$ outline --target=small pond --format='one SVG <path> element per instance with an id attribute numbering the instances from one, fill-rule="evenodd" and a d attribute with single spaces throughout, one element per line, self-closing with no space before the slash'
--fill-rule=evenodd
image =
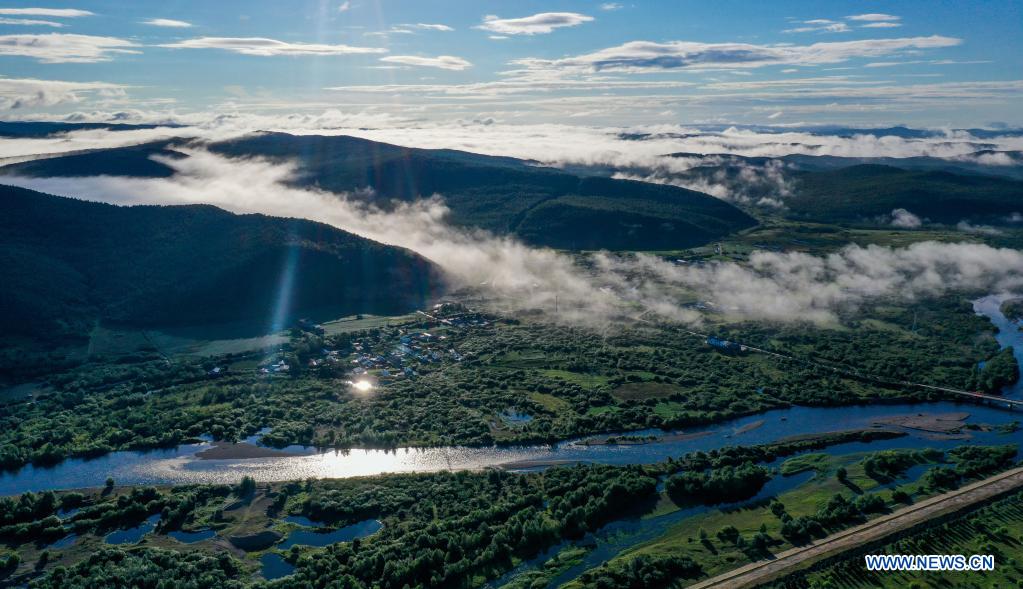
<path id="1" fill-rule="evenodd" d="M 349 542 L 353 540 L 366 537 L 379 531 L 383 526 L 378 520 L 369 519 L 329 532 L 322 532 L 314 530 L 303 529 L 292 531 L 277 548 L 286 549 L 296 545 L 301 545 L 321 547 L 341 542 Z"/>
<path id="2" fill-rule="evenodd" d="M 326 524 L 319 522 L 315 522 L 304 516 L 298 515 L 292 515 L 283 519 L 284 522 L 290 523 L 305 527 L 310 527 L 317 528 L 322 527 Z"/>
<path id="3" fill-rule="evenodd" d="M 262 566 L 261 571 L 262 576 L 268 581 L 284 577 L 293 574 L 295 566 L 285 561 L 283 557 L 279 554 L 274 552 L 268 552 L 261 557 L 260 561 Z"/>
<path id="4" fill-rule="evenodd" d="M 133 528 L 118 530 L 111 533 L 106 536 L 104 541 L 108 544 L 117 545 L 130 544 L 134 544 L 140 541 L 142 537 L 151 532 L 155 527 L 160 518 L 160 514 L 156 514 L 148 518 L 141 524 Z"/>
<path id="5" fill-rule="evenodd" d="M 45 548 L 48 550 L 57 550 L 65 548 L 72 546 L 76 542 L 78 537 L 77 534 L 72 533 L 50 544 Z"/>
<path id="6" fill-rule="evenodd" d="M 167 535 L 179 542 L 189 544 L 212 538 L 216 536 L 216 531 L 209 529 L 190 532 L 182 531 L 170 531 Z"/>

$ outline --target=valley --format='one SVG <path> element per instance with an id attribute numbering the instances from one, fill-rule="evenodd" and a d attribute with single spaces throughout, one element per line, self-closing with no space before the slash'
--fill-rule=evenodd
<path id="1" fill-rule="evenodd" d="M 38 587 L 140 583 L 150 570 L 176 585 L 251 587 L 392 587 L 584 588 L 688 586 L 795 551 L 1015 468 L 1023 435 L 1016 410 L 1023 339 L 1011 294 L 1023 229 L 1003 221 L 995 231 L 966 232 L 945 218 L 906 228 L 864 213 L 862 189 L 840 179 L 850 168 L 795 171 L 805 189 L 783 210 L 734 204 L 686 189 L 542 167 L 532 162 L 444 150 L 416 150 L 347 137 L 312 137 L 268 133 L 202 145 L 163 142 L 21 162 L 1 169 L 18 186 L 89 173 L 163 183 L 188 172 L 174 166 L 206 157 L 259 158 L 261 172 L 293 165 L 302 170 L 269 187 L 297 197 L 345 192 L 369 212 L 356 226 L 401 217 L 441 191 L 451 216 L 422 222 L 434 244 L 424 254 L 324 223 L 182 203 L 110 205 L 6 186 L 0 192 L 8 212 L 1 251 L 10 277 L 0 362 L 0 583 Z M 811 172 L 847 190 L 856 212 L 801 213 L 802 202 L 820 203 Z M 1018 189 L 1007 179 L 976 179 L 994 189 L 970 193 L 995 204 L 973 222 L 996 222 Z M 841 565 L 831 561 L 773 582 L 802 587 Z M 471 272 L 451 271 L 472 245 L 492 255 Z M 946 177 L 926 190 L 962 198 Z M 894 191 L 896 205 L 914 195 Z"/>

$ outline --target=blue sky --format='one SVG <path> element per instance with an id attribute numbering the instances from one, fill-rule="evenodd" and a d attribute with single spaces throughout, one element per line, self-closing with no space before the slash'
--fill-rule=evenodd
<path id="1" fill-rule="evenodd" d="M 1023 125 L 1023 2 L 774 2 L 678 1 L 566 2 L 392 1 L 97 1 L 0 4 L 0 118 L 120 117 L 127 120 L 240 113 L 280 114 L 339 111 L 368 125 L 421 121 L 490 120 L 506 123 L 574 122 L 598 125 L 727 123 L 792 125 L 825 123 L 938 126 Z"/>

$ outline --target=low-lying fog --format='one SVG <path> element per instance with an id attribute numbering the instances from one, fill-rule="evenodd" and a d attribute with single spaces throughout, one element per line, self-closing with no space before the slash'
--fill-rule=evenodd
<path id="1" fill-rule="evenodd" d="M 380 242 L 412 249 L 443 267 L 454 285 L 482 289 L 486 299 L 516 308 L 554 310 L 557 299 L 558 314 L 551 319 L 585 325 L 600 325 L 624 315 L 698 324 L 702 313 L 680 301 L 704 300 L 733 315 L 751 319 L 826 322 L 834 319 L 838 311 L 877 297 L 900 297 L 908 299 L 964 288 L 1001 292 L 1023 288 L 1023 252 L 979 244 L 924 242 L 901 248 L 851 245 L 824 257 L 798 253 L 755 252 L 747 264 L 721 262 L 702 265 L 679 264 L 648 255 L 600 253 L 580 259 L 548 249 L 530 247 L 513 239 L 448 225 L 442 194 L 386 212 L 366 205 L 355 196 L 293 187 L 287 183 L 297 172 L 295 166 L 258 159 L 228 159 L 194 146 L 183 149 L 191 156 L 183 159 L 159 159 L 176 171 L 172 177 L 161 179 L 106 177 L 54 178 L 4 177 L 3 182 L 49 193 L 120 204 L 169 204 L 208 203 L 239 213 L 255 212 L 320 221 Z"/>

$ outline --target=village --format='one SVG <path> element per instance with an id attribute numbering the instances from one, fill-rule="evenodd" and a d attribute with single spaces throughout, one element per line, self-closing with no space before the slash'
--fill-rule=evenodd
<path id="1" fill-rule="evenodd" d="M 320 371 L 330 374 L 346 373 L 356 389 L 367 390 L 396 380 L 416 378 L 423 367 L 462 362 L 466 357 L 456 349 L 457 336 L 466 329 L 491 327 L 492 320 L 481 313 L 469 309 L 459 303 L 444 302 L 436 304 L 427 311 L 417 311 L 414 318 L 406 324 L 388 328 L 376 328 L 349 333 L 331 334 L 322 326 L 304 319 L 297 321 L 292 331 L 292 343 L 275 349 L 257 368 L 260 374 L 268 376 L 288 376 L 300 371 Z M 322 343 L 317 349 L 304 353 L 293 345 L 297 341 Z M 207 373 L 212 377 L 219 376 L 225 369 L 218 365 Z"/>

